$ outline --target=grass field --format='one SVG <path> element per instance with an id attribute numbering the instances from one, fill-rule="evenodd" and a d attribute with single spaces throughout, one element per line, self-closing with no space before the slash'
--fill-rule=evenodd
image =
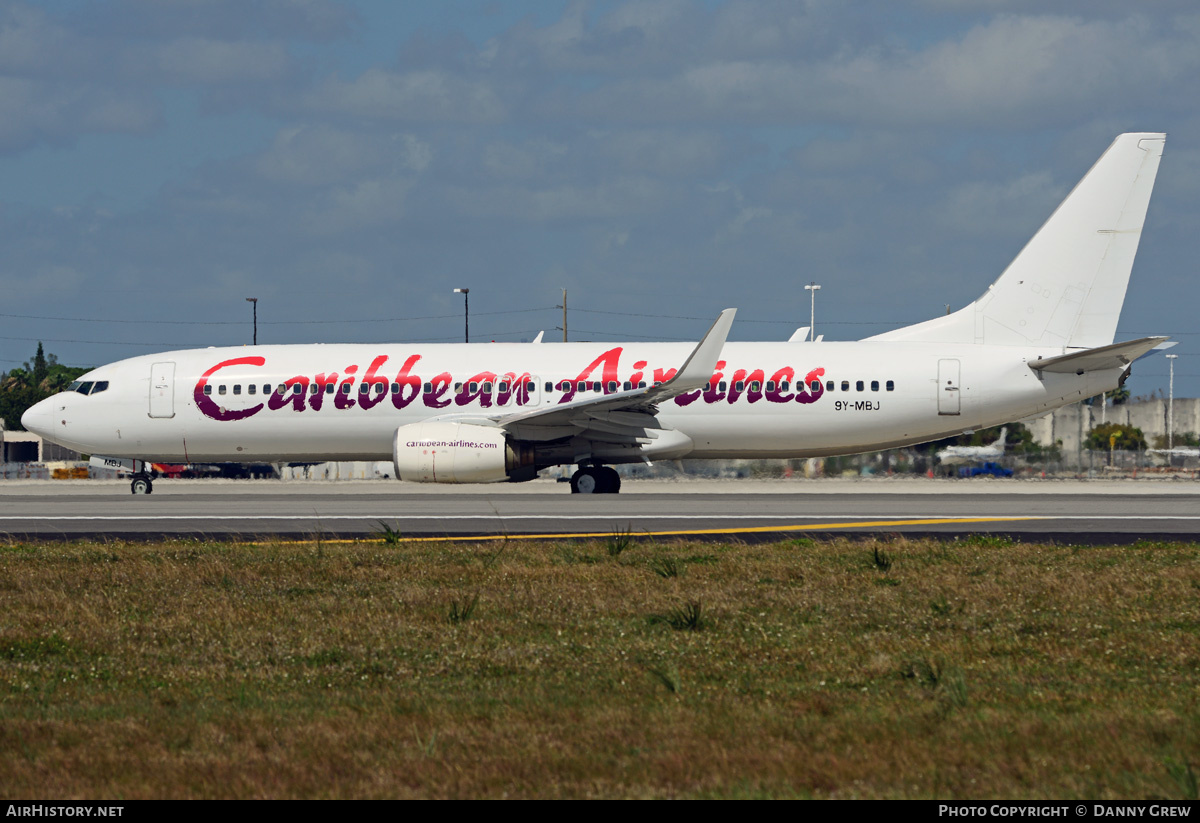
<path id="1" fill-rule="evenodd" d="M 0 544 L 0 795 L 11 798 L 272 797 L 660 797 L 1196 798 L 1200 753 L 1200 553 L 1193 543 L 1081 548 L 1018 544 L 988 536 L 958 541 L 790 542 L 750 545 L 632 542 L 620 535 L 590 543 L 407 543 L 393 533 L 371 543 Z"/>

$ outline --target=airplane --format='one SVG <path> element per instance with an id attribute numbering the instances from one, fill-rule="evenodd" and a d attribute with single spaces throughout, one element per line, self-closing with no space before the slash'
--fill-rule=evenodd
<path id="1" fill-rule="evenodd" d="M 1194 447 L 1176 447 L 1168 449 L 1146 449 L 1147 453 L 1168 459 L 1168 461 L 1173 458 L 1196 458 L 1200 457 L 1200 448 Z"/>
<path id="2" fill-rule="evenodd" d="M 801 458 L 851 454 L 916 444 L 1039 415 L 1123 385 L 1133 361 L 1167 339 L 1160 336 L 1113 342 L 1165 139 L 1164 133 L 1121 134 L 983 295 L 956 312 L 856 341 L 726 342 L 736 309 L 724 309 L 697 345 L 666 343 L 395 344 L 273 345 L 171 351 L 123 360 L 86 373 L 66 391 L 32 406 L 21 419 L 27 429 L 78 451 L 131 462 L 133 494 L 152 493 L 146 462 L 392 461 L 398 479 L 423 483 L 481 483 L 531 480 L 548 467 L 573 464 L 572 493 L 618 493 L 621 483 L 613 464 L 689 458 Z"/>
<path id="3" fill-rule="evenodd" d="M 991 444 L 978 446 L 964 446 L 952 445 L 938 451 L 935 455 L 942 464 L 951 465 L 971 462 L 994 461 L 1002 457 L 1006 447 L 1007 428 L 1002 428 L 998 439 Z"/>

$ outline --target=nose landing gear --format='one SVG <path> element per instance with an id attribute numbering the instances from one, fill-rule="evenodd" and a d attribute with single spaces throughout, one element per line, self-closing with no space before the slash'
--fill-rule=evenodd
<path id="1" fill-rule="evenodd" d="M 134 459 L 132 466 L 134 473 L 131 480 L 131 493 L 135 495 L 148 495 L 152 493 L 153 487 L 150 473 L 147 470 L 147 466 L 146 462 Z"/>
<path id="2" fill-rule="evenodd" d="M 605 466 L 581 466 L 572 476 L 570 485 L 573 494 L 615 494 L 619 492 L 621 484 L 620 476 L 613 468 Z"/>

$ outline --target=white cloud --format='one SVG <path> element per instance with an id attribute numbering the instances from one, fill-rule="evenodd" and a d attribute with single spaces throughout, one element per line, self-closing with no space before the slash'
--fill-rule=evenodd
<path id="1" fill-rule="evenodd" d="M 144 133 L 159 123 L 156 108 L 140 95 L 113 91 L 107 89 L 5 77 L 0 76 L 0 152 L 19 151 L 43 141 L 58 145 L 71 144 L 83 133 Z"/>
<path id="2" fill-rule="evenodd" d="M 729 59 L 717 52 L 693 59 L 686 52 L 670 74 L 651 72 L 634 77 L 614 75 L 612 81 L 576 95 L 546 95 L 543 113 L 631 122 L 720 122 L 742 117 L 765 123 L 829 120 L 850 124 L 903 127 L 955 124 L 1027 126 L 1077 117 L 1133 94 L 1185 104 L 1178 96 L 1179 82 L 1199 80 L 1200 56 L 1193 37 L 1135 15 L 1116 21 L 1030 15 L 995 17 L 960 34 L 913 51 L 896 44 L 848 44 L 831 54 L 794 48 L 790 54 L 769 44 L 759 56 Z"/>
<path id="3" fill-rule="evenodd" d="M 384 134 L 349 131 L 322 124 L 288 127 L 278 132 L 270 147 L 253 161 L 255 170 L 267 180 L 279 183 L 309 186 L 332 185 L 363 177 L 421 172 L 432 162 L 433 152 L 431 146 L 413 135 L 404 133 Z"/>
<path id="4" fill-rule="evenodd" d="M 396 71 L 374 68 L 366 71 L 350 82 L 332 76 L 301 97 L 299 104 L 302 109 L 313 114 L 348 115 L 369 120 L 469 124 L 484 124 L 500 122 L 505 116 L 505 107 L 498 94 L 483 80 L 472 77 L 460 77 L 441 70 Z"/>
<path id="5" fill-rule="evenodd" d="M 260 82 L 282 79 L 288 73 L 289 61 L 284 44 L 277 42 L 240 42 L 188 37 L 174 40 L 152 49 L 149 57 L 153 67 L 171 79 L 188 83 L 211 84 L 223 84 L 237 82 Z"/>
<path id="6" fill-rule="evenodd" d="M 507 186 L 503 185 L 485 188 L 466 188 L 459 186 L 447 186 L 444 193 L 447 202 L 456 214 L 466 217 L 537 223 L 615 218 L 629 218 L 656 212 L 668 199 L 667 190 L 660 182 L 644 177 L 626 177 L 597 181 L 581 185 L 560 184 L 535 187 Z"/>

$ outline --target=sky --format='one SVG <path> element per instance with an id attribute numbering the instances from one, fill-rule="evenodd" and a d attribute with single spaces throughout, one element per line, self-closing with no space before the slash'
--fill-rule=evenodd
<path id="1" fill-rule="evenodd" d="M 722 308 L 736 306 L 733 340 L 785 340 L 810 318 L 809 282 L 817 282 L 816 326 L 827 340 L 851 340 L 936 316 L 978 298 L 1119 132 L 1166 131 L 1167 145 L 1117 337 L 1171 334 L 1176 341 L 1175 395 L 1200 397 L 1200 291 L 1195 266 L 1200 246 L 1200 8 L 1193 2 L 919 0 L 887 2 L 736 0 L 336 2 L 329 0 L 0 0 L 0 371 L 30 359 L 39 341 L 67 365 L 95 365 L 165 349 L 250 343 L 253 296 L 260 343 L 459 341 L 463 330 L 463 288 L 470 288 L 472 341 L 560 340 L 562 289 L 567 289 L 571 340 L 697 340 Z M 1168 362 L 1160 355 L 1137 364 L 1127 387 L 1138 396 L 1167 390 Z"/>

